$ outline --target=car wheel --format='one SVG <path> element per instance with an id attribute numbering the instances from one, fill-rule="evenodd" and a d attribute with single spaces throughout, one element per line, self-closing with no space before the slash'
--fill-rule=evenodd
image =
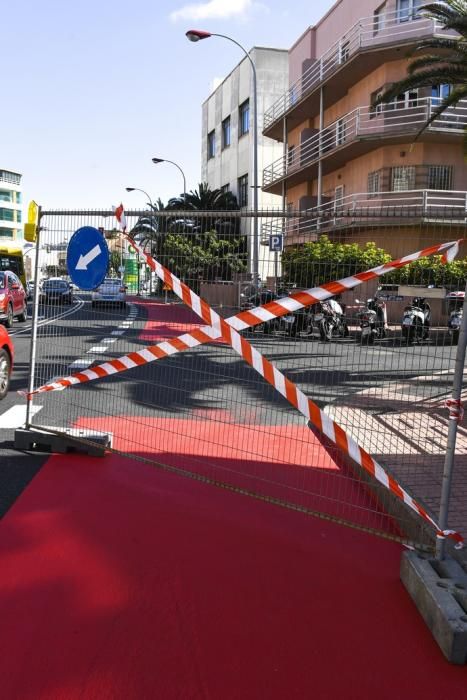
<path id="1" fill-rule="evenodd" d="M 0 399 L 4 398 L 8 392 L 10 380 L 11 368 L 11 360 L 9 354 L 3 347 L 0 351 Z"/>
<path id="2" fill-rule="evenodd" d="M 5 321 L 5 325 L 7 328 L 11 328 L 13 324 L 14 317 L 13 312 L 13 308 L 11 304 L 9 304 L 7 312 L 7 317 Z"/>
<path id="3" fill-rule="evenodd" d="M 18 321 L 20 322 L 24 322 L 26 321 L 28 317 L 27 305 L 25 302 L 24 306 L 23 311 L 22 313 L 18 315 Z"/>

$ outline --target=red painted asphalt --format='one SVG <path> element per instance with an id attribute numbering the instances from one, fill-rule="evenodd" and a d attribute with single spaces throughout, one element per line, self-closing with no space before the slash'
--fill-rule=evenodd
<path id="1" fill-rule="evenodd" d="M 50 458 L 0 524 L 0 696 L 2 700 L 186 700 L 272 700 L 288 698 L 323 700 L 373 700 L 467 698 L 467 668 L 447 664 L 398 579 L 401 546 L 369 535 L 167 473 L 144 463 L 111 454 L 104 459 L 57 455 Z M 166 461 L 181 465 L 210 458 L 202 447 L 203 420 L 172 422 L 159 450 Z M 241 460 L 234 446 L 212 448 L 211 455 L 228 470 Z M 144 429 L 139 439 L 139 454 L 157 459 L 159 454 Z M 121 440 L 131 424 L 122 417 L 115 426 Z M 310 435 L 309 458 L 317 459 L 319 447 Z M 290 426 L 277 431 L 278 446 L 289 436 Z M 333 474 L 338 468 L 327 454 L 325 469 Z M 287 468 L 276 463 L 268 466 L 276 471 Z M 164 427 L 160 421 L 152 423 L 162 434 Z"/>

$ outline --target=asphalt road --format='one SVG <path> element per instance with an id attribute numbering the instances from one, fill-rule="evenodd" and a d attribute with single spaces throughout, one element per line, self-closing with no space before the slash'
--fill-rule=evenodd
<path id="1" fill-rule="evenodd" d="M 170 417 L 211 416 L 220 411 L 231 420 L 241 423 L 266 424 L 303 423 L 303 418 L 230 349 L 217 344 L 200 347 L 106 379 L 63 391 L 39 395 L 34 402 L 39 409 L 32 422 L 64 428 L 74 425 L 82 417 L 95 419 L 123 415 L 134 421 L 134 443 L 127 446 L 130 452 L 138 449 L 138 430 L 144 429 L 144 417 Z M 387 410 L 391 409 L 395 391 L 410 404 L 414 396 L 429 398 L 448 392 L 451 384 L 455 350 L 445 339 L 443 331 L 434 331 L 429 340 L 413 346 L 403 345 L 399 329 L 394 328 L 385 341 L 375 342 L 374 346 L 361 346 L 354 331 L 349 338 L 323 342 L 316 335 L 291 339 L 281 335 L 265 336 L 257 332 L 247 334 L 251 342 L 322 407 L 348 402 L 355 394 L 368 411 L 381 411 L 381 402 L 387 400 Z M 132 350 L 143 348 L 152 341 L 139 339 L 148 317 L 144 304 L 129 304 L 126 310 L 92 309 L 88 294 L 79 294 L 73 307 L 41 309 L 40 318 L 35 387 L 110 358 L 117 358 Z M 0 512 L 4 512 L 47 457 L 42 454 L 24 455 L 12 450 L 13 428 L 0 427 L 0 456 L 2 460 Z M 15 406 L 24 406 L 25 400 L 16 393 L 28 387 L 30 324 L 15 323 L 11 333 L 15 344 L 16 358 L 10 394 L 0 404 L 0 426 L 6 413 Z M 177 315 L 178 305 L 160 307 L 162 335 Z"/>

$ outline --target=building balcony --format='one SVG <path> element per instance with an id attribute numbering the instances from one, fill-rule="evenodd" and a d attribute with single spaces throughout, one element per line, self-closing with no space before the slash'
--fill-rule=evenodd
<path id="1" fill-rule="evenodd" d="M 287 116 L 287 131 L 293 129 L 306 119 L 318 115 L 320 99 L 319 88 L 326 84 L 324 95 L 325 108 L 334 103 L 346 94 L 350 87 L 381 65 L 389 61 L 404 57 L 406 50 L 420 43 L 424 39 L 434 37 L 444 37 L 452 35 L 433 19 L 411 12 L 399 10 L 363 18 L 355 24 L 318 59 L 312 62 L 299 79 L 265 112 L 263 120 L 263 135 L 279 140 L 283 140 L 283 118 Z"/>
<path id="2" fill-rule="evenodd" d="M 262 225 L 262 238 L 266 240 L 269 234 L 284 234 L 284 246 L 300 245 L 316 240 L 321 234 L 349 227 L 407 225 L 423 222 L 437 224 L 458 224 L 467 225 L 467 191 L 441 190 L 424 189 L 393 192 L 358 193 L 333 199 L 320 207 L 300 212 L 291 212 L 276 218 L 270 219 Z"/>
<path id="3" fill-rule="evenodd" d="M 342 167 L 347 162 L 363 155 L 381 146 L 411 141 L 424 125 L 439 104 L 439 98 L 419 98 L 380 106 L 376 109 L 369 106 L 359 107 L 314 134 L 297 146 L 289 148 L 288 154 L 278 159 L 263 170 L 263 190 L 276 194 L 281 194 L 283 181 L 290 187 L 308 180 L 317 179 L 318 163 L 322 160 L 322 171 L 323 175 Z M 460 138 L 467 123 L 467 100 L 463 100 L 454 108 L 449 108 L 429 126 L 420 138 L 424 140 L 434 140 L 438 143 L 451 142 Z"/>

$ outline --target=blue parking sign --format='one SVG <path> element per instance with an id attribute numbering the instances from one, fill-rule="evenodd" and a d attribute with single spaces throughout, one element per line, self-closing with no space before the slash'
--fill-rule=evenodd
<path id="1" fill-rule="evenodd" d="M 269 246 L 270 252 L 281 252 L 283 248 L 283 235 L 281 234 L 272 234 L 274 235 L 269 235 Z"/>
<path id="2" fill-rule="evenodd" d="M 109 251 L 105 238 L 99 230 L 93 227 L 86 226 L 77 230 L 70 239 L 67 250 L 67 267 L 69 275 L 73 283 L 77 285 L 80 289 L 88 291 L 96 288 L 101 284 L 107 273 L 109 262 Z"/>

